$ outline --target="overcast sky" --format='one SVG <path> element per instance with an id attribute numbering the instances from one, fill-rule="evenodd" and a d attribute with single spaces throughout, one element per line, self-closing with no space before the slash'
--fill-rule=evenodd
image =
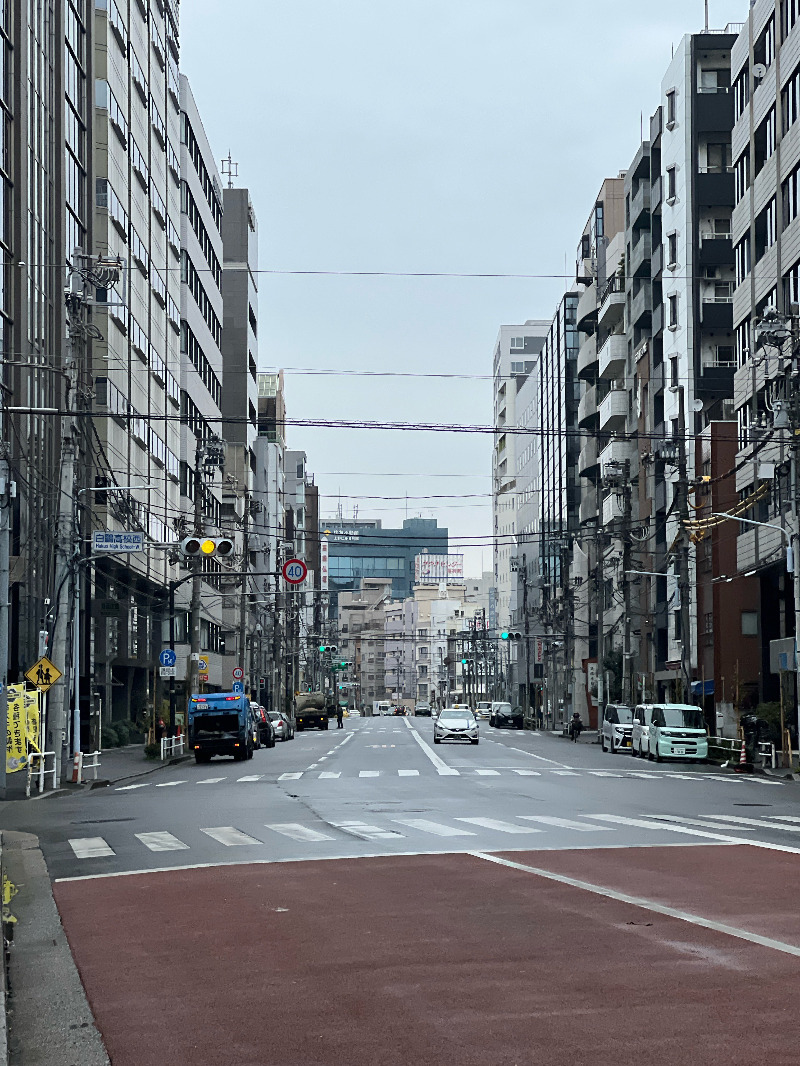
<path id="1" fill-rule="evenodd" d="M 285 368 L 288 416 L 491 425 L 492 397 L 490 380 L 427 377 L 436 374 L 489 375 L 498 325 L 550 317 L 574 265 L 577 242 L 603 179 L 627 167 L 659 99 L 660 79 L 681 36 L 703 29 L 704 0 L 570 0 L 227 0 L 193 0 L 182 5 L 181 57 L 218 160 L 231 151 L 259 218 L 261 270 L 285 271 L 380 271 L 536 274 L 540 279 L 492 279 L 261 275 L 259 298 L 260 369 Z M 451 542 L 465 543 L 468 572 L 491 568 L 491 436 L 293 427 L 288 446 L 305 450 L 321 492 L 323 513 L 376 517 L 392 527 L 408 516 L 436 517 L 451 530 Z M 748 0 L 710 0 L 710 26 L 717 29 L 746 17 Z M 297 374 L 287 368 L 411 372 L 409 378 Z"/>

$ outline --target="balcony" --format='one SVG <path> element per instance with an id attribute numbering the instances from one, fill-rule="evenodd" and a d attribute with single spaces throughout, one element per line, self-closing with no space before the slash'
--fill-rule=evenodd
<path id="1" fill-rule="evenodd" d="M 578 377 L 585 380 L 589 379 L 593 380 L 596 374 L 597 360 L 597 338 L 595 332 L 585 337 L 578 352 L 577 365 L 577 373 Z"/>
<path id="2" fill-rule="evenodd" d="M 733 398 L 735 366 L 731 365 L 707 365 L 702 367 L 700 377 L 695 380 L 695 392 L 698 397 L 705 399 Z"/>
<path id="3" fill-rule="evenodd" d="M 597 391 L 596 386 L 592 385 L 586 387 L 583 395 L 580 400 L 578 410 L 578 425 L 585 428 L 590 428 L 597 418 Z"/>
<path id="4" fill-rule="evenodd" d="M 585 332 L 593 328 L 596 321 L 597 311 L 597 290 L 596 285 L 593 281 L 585 290 L 579 298 L 577 306 L 577 314 L 576 323 L 577 329 Z"/>
<path id="5" fill-rule="evenodd" d="M 664 330 L 664 304 L 660 302 L 653 308 L 652 316 L 651 332 L 654 337 Z"/>
<path id="6" fill-rule="evenodd" d="M 587 438 L 579 456 L 578 467 L 579 476 L 590 478 L 596 474 L 598 469 L 598 442 L 596 436 L 592 436 Z"/>
<path id="7" fill-rule="evenodd" d="M 639 184 L 636 194 L 632 197 L 630 211 L 630 220 L 631 228 L 635 228 L 648 222 L 651 202 L 651 189 L 648 180 L 642 180 Z"/>
<path id="8" fill-rule="evenodd" d="M 600 294 L 598 314 L 598 327 L 610 331 L 623 319 L 625 303 L 625 278 L 614 274 L 606 283 Z"/>
<path id="9" fill-rule="evenodd" d="M 733 327 L 733 308 L 732 297 L 717 297 L 708 299 L 704 298 L 702 304 L 702 325 L 704 329 L 710 329 L 732 331 Z"/>
<path id="10" fill-rule="evenodd" d="M 663 187 L 662 176 L 660 175 L 652 182 L 651 195 L 651 212 L 655 213 L 660 206 L 663 200 Z"/>
<path id="11" fill-rule="evenodd" d="M 652 310 L 652 288 L 650 284 L 646 282 L 641 284 L 638 291 L 634 296 L 631 305 L 630 319 L 633 326 L 641 326 L 649 324 Z"/>
<path id="12" fill-rule="evenodd" d="M 651 277 L 655 279 L 659 277 L 663 272 L 664 260 L 664 245 L 660 243 L 652 250 L 651 257 Z"/>
<path id="13" fill-rule="evenodd" d="M 601 379 L 612 380 L 617 378 L 624 370 L 627 359 L 627 342 L 624 334 L 612 334 L 606 338 L 598 353 L 598 374 Z"/>
<path id="14" fill-rule="evenodd" d="M 596 520 L 598 513 L 597 491 L 594 485 L 589 485 L 584 487 L 581 498 L 579 510 L 579 520 L 582 525 Z"/>
<path id="15" fill-rule="evenodd" d="M 700 235 L 699 264 L 702 267 L 733 266 L 734 262 L 732 242 L 730 236 L 709 233 Z"/>
<path id="16" fill-rule="evenodd" d="M 650 261 L 652 250 L 652 242 L 650 232 L 640 234 L 638 241 L 633 245 L 631 250 L 630 269 L 631 276 L 636 277 L 650 276 Z"/>
<path id="17" fill-rule="evenodd" d="M 620 494 L 613 492 L 603 500 L 602 507 L 602 521 L 604 527 L 609 527 L 622 520 L 623 516 L 623 507 Z"/>
<path id="18" fill-rule="evenodd" d="M 697 203 L 701 207 L 723 207 L 734 208 L 734 177 L 732 172 L 710 172 L 706 171 L 696 174 Z"/>
<path id="19" fill-rule="evenodd" d="M 612 389 L 599 404 L 599 426 L 600 432 L 610 432 L 624 429 L 628 414 L 628 396 L 627 391 L 620 389 Z"/>
<path id="20" fill-rule="evenodd" d="M 632 441 L 624 440 L 613 440 L 604 447 L 597 458 L 601 469 L 602 476 L 606 477 L 606 468 L 610 466 L 620 468 L 627 462 L 631 468 L 637 452 L 636 444 Z M 609 475 L 614 471 L 608 470 Z"/>
<path id="21" fill-rule="evenodd" d="M 696 133 L 725 133 L 733 129 L 734 119 L 734 104 L 733 93 L 726 90 L 713 92 L 699 92 L 694 102 L 694 121 Z"/>

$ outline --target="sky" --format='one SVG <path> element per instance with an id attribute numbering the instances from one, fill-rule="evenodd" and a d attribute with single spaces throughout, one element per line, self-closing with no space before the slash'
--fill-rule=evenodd
<path id="1" fill-rule="evenodd" d="M 570 0 L 242 0 L 194 0 L 181 6 L 181 59 L 218 161 L 230 153 L 240 173 L 234 184 L 249 188 L 259 227 L 259 364 L 262 371 L 284 368 L 288 418 L 492 425 L 492 354 L 500 325 L 550 317 L 574 274 L 577 243 L 603 180 L 628 166 L 659 100 L 661 78 L 682 35 L 704 28 L 704 0 Z M 288 447 L 304 450 L 320 491 L 322 517 L 379 518 L 385 526 L 400 526 L 404 517 L 435 517 L 450 530 L 451 551 L 463 551 L 468 575 L 491 569 L 491 434 L 289 426 Z M 748 0 L 709 0 L 711 28 L 746 19 Z M 397 277 L 392 272 L 537 275 L 524 278 Z M 353 276 L 366 270 L 389 276 Z"/>

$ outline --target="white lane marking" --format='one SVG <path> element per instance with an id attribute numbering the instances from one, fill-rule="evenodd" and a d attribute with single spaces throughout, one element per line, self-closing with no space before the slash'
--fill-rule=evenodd
<path id="1" fill-rule="evenodd" d="M 348 821 L 346 822 L 332 822 L 329 823 L 347 833 L 365 840 L 382 839 L 393 839 L 402 838 L 403 834 L 398 832 L 358 821 Z"/>
<path id="2" fill-rule="evenodd" d="M 569 770 L 552 770 L 551 773 L 562 776 L 580 776 L 576 772 Z"/>
<path id="3" fill-rule="evenodd" d="M 470 818 L 459 817 L 456 820 L 476 825 L 499 832 L 510 834 L 529 834 L 542 832 L 542 830 L 527 826 L 522 826 L 496 819 L 486 817 Z"/>
<path id="4" fill-rule="evenodd" d="M 244 782 L 252 782 L 261 780 L 265 775 L 247 775 L 249 776 L 244 776 L 237 779 L 237 783 Z"/>
<path id="5" fill-rule="evenodd" d="M 375 778 L 380 776 L 380 771 L 363 770 L 359 772 L 359 778 Z"/>
<path id="6" fill-rule="evenodd" d="M 477 834 L 467 830 L 448 826 L 431 820 L 414 818 L 408 819 L 397 819 L 396 817 L 393 821 L 430 834 L 442 837 L 469 836 L 473 836 Z"/>
<path id="7" fill-rule="evenodd" d="M 212 777 L 214 778 L 203 779 L 196 782 L 198 784 L 211 784 L 218 783 L 227 779 L 224 777 Z"/>
<path id="8" fill-rule="evenodd" d="M 302 776 L 302 772 L 288 772 L 283 774 L 278 777 L 278 781 L 285 780 L 299 780 Z"/>
<path id="9" fill-rule="evenodd" d="M 148 848 L 152 851 L 157 852 L 180 850 L 189 850 L 189 846 L 170 833 L 168 832 L 149 832 L 147 833 L 136 833 L 135 836 Z"/>
<path id="10" fill-rule="evenodd" d="M 638 771 L 625 771 L 626 776 L 639 778 L 642 779 L 653 780 L 660 776 L 654 773 Z"/>
<path id="11" fill-rule="evenodd" d="M 754 832 L 755 828 L 748 826 L 739 826 L 733 827 L 710 820 L 715 816 L 710 816 L 706 819 L 695 819 L 681 816 L 665 815 L 650 815 L 660 821 L 663 820 L 680 824 L 689 825 L 718 830 L 731 831 L 734 827 L 737 831 L 748 832 Z"/>
<path id="12" fill-rule="evenodd" d="M 327 753 L 326 752 L 326 756 L 330 756 L 334 754 L 335 754 L 336 749 L 335 749 L 333 750 L 332 750 Z"/>
<path id="13" fill-rule="evenodd" d="M 320 779 L 337 779 L 341 776 L 341 772 L 322 772 L 318 775 Z"/>
<path id="14" fill-rule="evenodd" d="M 398 771 L 398 776 L 405 777 L 415 776 L 419 776 L 420 772 L 419 770 L 406 770 L 402 769 Z"/>
<path id="15" fill-rule="evenodd" d="M 567 769 L 566 765 L 557 761 L 545 758 L 527 750 L 508 746 L 508 750 L 518 752 L 541 761 L 553 764 L 554 766 L 558 766 Z"/>
<path id="16" fill-rule="evenodd" d="M 155 787 L 171 787 L 187 783 L 187 779 L 182 779 L 184 780 L 179 780 L 167 782 L 158 783 Z"/>
<path id="17" fill-rule="evenodd" d="M 800 848 L 777 844 L 761 840 L 750 840 L 694 829 L 640 819 L 627 818 L 615 815 L 586 815 L 594 819 L 630 825 L 635 827 L 649 829 L 657 828 L 702 838 L 726 844 L 734 844 L 744 846 L 750 846 L 762 849 L 800 855 Z M 734 831 L 736 827 L 731 825 L 730 831 Z M 764 823 L 758 823 L 762 828 Z"/>
<path id="18" fill-rule="evenodd" d="M 233 827 L 226 827 L 204 828 L 199 831 L 226 846 L 234 846 L 260 844 L 261 842 Z"/>
<path id="19" fill-rule="evenodd" d="M 499 771 L 492 769 L 486 769 L 478 768 L 474 770 L 476 774 L 482 776 L 500 776 Z"/>
<path id="20" fill-rule="evenodd" d="M 116 855 L 113 850 L 102 837 L 91 837 L 87 838 L 74 838 L 67 840 L 77 858 L 81 859 L 86 858 L 102 857 Z"/>
<path id="21" fill-rule="evenodd" d="M 644 898 L 638 897 L 541 869 L 519 863 L 490 854 L 475 852 L 470 854 L 474 857 L 532 874 L 588 892 L 695 925 L 739 939 L 794 956 L 800 956 L 800 946 L 789 944 L 671 907 Z"/>
<path id="22" fill-rule="evenodd" d="M 607 777 L 618 778 L 622 777 L 622 774 L 616 772 L 608 771 L 595 771 L 591 770 L 587 772 L 592 776 Z"/>
<path id="23" fill-rule="evenodd" d="M 793 816 L 779 815 L 770 815 L 770 818 L 774 820 L 794 822 L 800 822 L 800 817 Z"/>
<path id="24" fill-rule="evenodd" d="M 321 756 L 323 757 L 319 757 L 319 761 L 327 761 L 325 760 L 329 757 L 327 756 Z"/>
<path id="25" fill-rule="evenodd" d="M 318 768 L 318 763 L 313 763 L 315 764 L 310 764 L 307 768 L 307 770 L 310 770 Z"/>
<path id="26" fill-rule="evenodd" d="M 542 776 L 541 772 L 533 770 L 511 768 L 513 772 L 521 776 Z"/>
<path id="27" fill-rule="evenodd" d="M 147 787 L 152 783 L 147 781 L 146 783 L 142 783 L 134 784 L 126 786 L 121 786 L 114 789 L 116 791 L 124 791 L 137 789 Z"/>
<path id="28" fill-rule="evenodd" d="M 785 825 L 778 822 L 771 822 L 767 820 L 755 819 L 737 816 L 723 815 L 714 815 L 713 817 L 718 821 L 741 825 L 747 825 L 765 829 L 777 829 L 788 832 L 800 833 L 800 826 L 792 825 Z"/>
<path id="29" fill-rule="evenodd" d="M 558 817 L 546 816 L 518 816 L 524 820 L 536 822 L 551 826 L 570 829 L 583 832 L 604 831 L 615 831 L 609 826 L 596 826 L 567 819 Z"/>
<path id="30" fill-rule="evenodd" d="M 297 823 L 267 823 L 266 827 L 280 834 L 297 841 L 312 842 L 327 841 L 334 840 L 335 837 L 309 828 Z"/>
<path id="31" fill-rule="evenodd" d="M 421 737 L 416 730 L 412 728 L 412 735 L 421 748 L 423 752 L 432 763 L 436 769 L 438 774 L 444 776 L 460 776 L 460 772 L 446 764 L 431 748 Z"/>

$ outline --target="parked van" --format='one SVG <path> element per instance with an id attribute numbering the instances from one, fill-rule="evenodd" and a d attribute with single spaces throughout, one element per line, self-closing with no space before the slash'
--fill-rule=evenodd
<path id="1" fill-rule="evenodd" d="M 702 761 L 708 758 L 708 738 L 703 711 L 694 705 L 665 703 L 637 705 L 634 712 L 632 736 L 632 755 L 639 757 L 646 757 L 660 761 L 664 758 L 678 758 Z"/>
<path id="2" fill-rule="evenodd" d="M 630 707 L 618 704 L 606 704 L 600 735 L 601 747 L 604 752 L 610 750 L 613 754 L 620 750 L 631 750 L 631 743 L 633 715 Z"/>

